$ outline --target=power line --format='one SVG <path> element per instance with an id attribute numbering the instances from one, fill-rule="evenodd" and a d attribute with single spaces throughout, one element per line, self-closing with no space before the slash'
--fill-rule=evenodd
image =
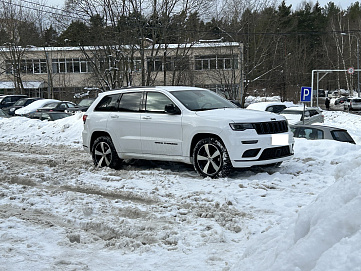
<path id="1" fill-rule="evenodd" d="M 48 10 L 44 10 L 34 7 L 22 5 L 18 3 L 12 2 L 6 1 L 8 0 L 3 0 L 4 3 L 22 8 L 33 10 L 39 12 L 44 12 L 49 13 L 52 15 L 61 16 L 65 16 L 65 17 L 77 20 L 79 20 L 79 16 L 74 16 L 72 15 L 74 12 L 67 11 L 62 9 L 45 5 L 38 3 L 33 2 L 26 0 L 22 0 L 22 2 L 23 2 L 41 7 L 45 8 Z M 67 13 L 67 15 L 61 14 L 54 11 L 59 11 L 65 13 Z"/>

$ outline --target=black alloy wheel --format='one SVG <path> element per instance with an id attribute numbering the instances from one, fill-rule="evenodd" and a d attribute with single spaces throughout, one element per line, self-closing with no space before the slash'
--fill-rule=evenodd
<path id="1" fill-rule="evenodd" d="M 118 168 L 121 161 L 121 160 L 118 156 L 112 141 L 110 137 L 106 136 L 101 136 L 95 140 L 92 149 L 92 156 L 94 165 L 99 168 L 100 167 L 109 167 L 114 169 Z"/>
<path id="2" fill-rule="evenodd" d="M 221 142 L 221 141 L 215 138 L 206 138 L 200 140 L 196 145 L 193 152 L 193 164 L 195 169 L 201 176 L 214 178 L 219 177 L 226 177 L 231 172 L 232 166 L 226 149 Z"/>

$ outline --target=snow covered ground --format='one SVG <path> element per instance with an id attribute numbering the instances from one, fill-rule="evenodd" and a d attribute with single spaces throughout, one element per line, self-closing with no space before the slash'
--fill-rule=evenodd
<path id="1" fill-rule="evenodd" d="M 331 141 L 308 141 L 304 139 L 295 139 L 295 157 L 277 169 L 266 169 L 238 170 L 226 179 L 201 179 L 190 166 L 181 164 L 139 161 L 128 161 L 121 170 L 95 169 L 88 154 L 84 153 L 81 147 L 82 120 L 80 114 L 54 122 L 34 120 L 18 117 L 0 120 L 0 270 L 12 271 L 25 270 L 170 270 L 278 270 L 361 270 L 361 193 L 360 186 L 361 158 L 361 117 L 343 112 L 325 112 L 325 124 L 346 128 L 356 141 L 357 145 Z"/>

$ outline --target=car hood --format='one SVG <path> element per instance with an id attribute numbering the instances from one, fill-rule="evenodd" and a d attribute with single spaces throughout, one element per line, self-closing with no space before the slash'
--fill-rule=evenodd
<path id="1" fill-rule="evenodd" d="M 239 122 L 264 122 L 271 121 L 277 120 L 275 121 L 286 120 L 283 116 L 276 114 L 268 112 L 252 110 L 237 108 L 225 108 L 221 109 L 217 109 L 201 111 L 196 111 L 196 115 L 197 115 L 203 118 L 209 118 L 213 120 L 225 120 L 236 123 Z"/>

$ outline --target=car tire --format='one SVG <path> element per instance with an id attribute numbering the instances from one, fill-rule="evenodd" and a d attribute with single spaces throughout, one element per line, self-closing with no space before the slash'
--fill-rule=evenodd
<path id="1" fill-rule="evenodd" d="M 108 136 L 102 136 L 97 138 L 94 142 L 92 146 L 92 157 L 94 165 L 99 168 L 100 167 L 108 167 L 114 169 L 120 168 L 119 167 L 121 163 L 121 159 L 118 156 L 116 150 L 112 141 L 110 137 Z"/>
<path id="2" fill-rule="evenodd" d="M 203 177 L 212 177 L 210 178 L 224 177 L 228 176 L 232 170 L 232 166 L 227 150 L 221 142 L 221 141 L 215 138 L 205 138 L 198 141 L 193 151 L 193 165 L 196 171 Z"/>

